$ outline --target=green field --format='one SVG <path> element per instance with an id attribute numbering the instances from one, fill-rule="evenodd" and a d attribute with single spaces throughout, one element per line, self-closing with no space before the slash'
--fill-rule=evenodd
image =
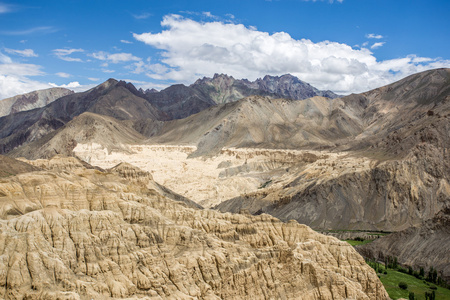
<path id="1" fill-rule="evenodd" d="M 361 241 L 351 240 L 344 240 L 347 242 L 351 245 L 354 246 L 367 244 L 373 241 L 374 240 L 365 240 Z"/>
<path id="2" fill-rule="evenodd" d="M 390 297 L 393 299 L 404 298 L 408 300 L 409 292 L 414 292 L 415 296 L 415 299 L 421 299 L 425 300 L 425 291 L 431 292 L 430 286 L 436 286 L 435 284 L 429 283 L 419 279 L 411 275 L 392 270 L 393 269 L 387 269 L 387 274 L 379 274 L 381 282 L 382 282 Z M 450 300 L 450 290 L 438 286 L 436 291 L 435 289 L 436 299 L 443 300 Z M 402 281 L 408 284 L 408 289 L 406 290 L 400 289 L 398 285 Z"/>

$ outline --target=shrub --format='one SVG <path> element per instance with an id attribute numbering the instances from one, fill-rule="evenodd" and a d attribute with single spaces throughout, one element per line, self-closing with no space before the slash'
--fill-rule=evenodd
<path id="1" fill-rule="evenodd" d="M 435 286 L 430 286 L 430 289 L 435 290 L 437 290 L 437 287 Z"/>
<path id="2" fill-rule="evenodd" d="M 385 276 L 387 273 L 386 269 L 384 272 Z"/>
<path id="3" fill-rule="evenodd" d="M 414 292 L 409 292 L 409 300 L 414 300 L 415 298 Z"/>
<path id="4" fill-rule="evenodd" d="M 398 286 L 402 289 L 406 290 L 408 287 L 407 283 L 403 282 L 399 282 Z"/>

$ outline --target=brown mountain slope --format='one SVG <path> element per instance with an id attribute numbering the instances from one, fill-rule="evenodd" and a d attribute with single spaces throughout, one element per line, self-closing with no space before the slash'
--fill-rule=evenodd
<path id="1" fill-rule="evenodd" d="M 78 143 L 88 143 L 96 147 L 104 148 L 108 151 L 118 150 L 127 151 L 127 145 L 143 141 L 146 138 L 134 130 L 124 125 L 114 118 L 102 115 L 87 112 L 78 116 L 57 130 L 48 134 L 40 139 L 18 148 L 10 152 L 9 155 L 15 157 L 24 157 L 29 159 L 50 158 L 55 155 L 60 155 L 73 156 L 72 152 Z"/>
<path id="2" fill-rule="evenodd" d="M 291 169 L 290 174 L 283 176 L 273 188 L 250 193 L 225 202 L 216 207 L 221 210 L 237 212 L 246 208 L 252 213 L 269 213 L 283 220 L 295 219 L 300 222 L 320 229 L 372 229 L 395 230 L 404 229 L 432 217 L 450 202 L 450 141 L 449 137 L 450 127 L 450 71 L 446 69 L 438 69 L 414 75 L 394 84 L 364 94 L 345 97 L 339 100 L 343 102 L 342 110 L 360 125 L 360 133 L 344 140 L 336 141 L 342 145 L 333 149 L 347 150 L 348 162 L 333 162 L 322 160 L 309 165 L 300 165 Z"/>
<path id="3" fill-rule="evenodd" d="M 50 103 L 61 97 L 75 93 L 69 89 L 61 88 L 50 88 L 47 89 L 35 91 L 21 95 L 14 96 L 6 99 L 0 100 L 0 117 L 22 111 L 25 111 L 45 106 Z"/>
<path id="4" fill-rule="evenodd" d="M 342 98 L 346 105 L 352 106 L 354 111 L 359 111 L 358 117 L 364 124 L 364 131 L 356 137 L 350 149 L 367 149 L 371 152 L 383 153 L 393 157 L 401 157 L 407 155 L 412 148 L 421 143 L 430 143 L 440 148 L 450 146 L 450 69 L 437 69 L 412 75 L 393 84 L 358 95 L 353 95 Z"/>
<path id="5" fill-rule="evenodd" d="M 368 258 L 384 261 L 386 256 L 397 257 L 400 264 L 413 267 L 417 271 L 422 267 L 427 273 L 431 266 L 437 270 L 440 277 L 449 283 L 450 281 L 450 257 L 448 251 L 450 248 L 450 209 L 446 208 L 433 218 L 423 222 L 421 224 L 387 236 L 378 239 L 373 242 L 366 245 L 357 247 L 358 252 Z"/>
<path id="6" fill-rule="evenodd" d="M 188 208 L 185 204 L 170 200 L 151 187 L 151 178 L 142 174 L 135 178 L 126 165 L 106 172 L 85 168 L 73 158 L 58 158 L 56 162 L 46 161 L 53 167 L 49 170 L 17 175 L 0 181 L 1 200 L 0 267 L 3 273 L 0 283 L 0 297 L 8 299 L 74 299 L 131 298 L 148 297 L 152 298 L 205 299 L 261 299 L 273 298 L 294 299 L 354 298 L 361 299 L 388 299 L 387 293 L 375 273 L 349 244 L 317 233 L 295 222 L 283 223 L 267 215 L 258 216 L 223 214 L 213 211 Z M 13 208 L 22 213 L 11 214 Z M 35 162 L 45 165 L 45 160 Z"/>
<path id="7" fill-rule="evenodd" d="M 36 109 L 7 116 L 0 118 L 0 153 L 6 153 L 21 145 L 37 140 L 49 133 L 61 127 L 75 117 L 85 112 L 92 112 L 113 117 L 120 120 L 135 119 L 163 119 L 167 116 L 155 108 L 146 100 L 138 96 L 139 92 L 132 86 L 122 81 L 118 83 L 115 79 L 110 79 L 104 83 L 86 92 L 68 95 L 57 100 L 42 108 Z"/>
<path id="8" fill-rule="evenodd" d="M 238 212 L 244 209 L 253 214 L 268 213 L 285 221 L 293 219 L 317 229 L 346 229 L 395 231 L 404 229 L 432 217 L 445 206 L 450 205 L 449 155 L 442 157 L 442 151 L 429 145 L 421 145 L 404 160 L 391 160 L 383 162 L 347 154 L 338 159 L 326 158 L 317 160 L 308 164 L 299 164 L 289 168 L 289 172 L 279 178 L 273 178 L 271 184 L 266 188 L 231 199 L 216 206 L 221 212 Z"/>
<path id="9" fill-rule="evenodd" d="M 300 101 L 296 101 L 281 99 L 272 99 L 256 96 L 252 96 L 236 102 L 216 106 L 181 120 L 176 120 L 165 123 L 157 134 L 149 139 L 148 143 L 184 144 L 196 145 L 198 149 L 194 155 L 214 154 L 224 147 L 249 147 L 290 149 L 301 147 L 313 148 L 326 147 L 334 147 L 337 142 L 360 133 L 361 129 L 360 121 L 352 117 L 353 113 L 350 108 L 343 109 L 343 102 L 338 99 L 332 100 L 328 98 L 316 97 Z"/>
<path id="10" fill-rule="evenodd" d="M 246 97 L 255 95 L 264 96 L 274 99 L 281 98 L 300 100 L 316 96 L 320 96 L 332 98 L 336 98 L 338 96 L 330 91 L 320 91 L 308 84 L 291 75 L 287 74 L 280 77 L 266 76 L 262 79 L 251 82 L 245 79 L 240 80 L 224 74 L 216 74 L 211 78 L 206 77 L 197 80 L 194 84 L 187 86 L 180 84 L 171 86 L 159 92 L 154 90 L 142 91 L 151 104 L 163 111 L 172 119 L 182 119 L 215 105 L 234 102 Z"/>
<path id="11" fill-rule="evenodd" d="M 40 169 L 31 165 L 6 156 L 0 155 L 0 178 L 2 177 L 6 177 L 16 175 L 22 173 L 30 172 L 39 170 Z"/>

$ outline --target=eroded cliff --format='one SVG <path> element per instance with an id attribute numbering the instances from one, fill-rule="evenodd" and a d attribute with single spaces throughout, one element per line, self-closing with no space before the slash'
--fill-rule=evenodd
<path id="1" fill-rule="evenodd" d="M 33 161 L 44 170 L 19 174 L 1 179 L 0 184 L 1 205 L 0 238 L 0 297 L 8 299 L 89 299 L 150 297 L 156 299 L 341 299 L 345 298 L 366 299 L 388 299 L 387 294 L 375 273 L 351 246 L 332 237 L 321 235 L 294 221 L 285 223 L 268 215 L 253 216 L 195 209 L 180 201 L 174 201 L 155 188 L 151 175 L 125 164 L 105 171 L 88 167 L 74 158 L 69 159 L 58 157 L 53 161 Z"/>

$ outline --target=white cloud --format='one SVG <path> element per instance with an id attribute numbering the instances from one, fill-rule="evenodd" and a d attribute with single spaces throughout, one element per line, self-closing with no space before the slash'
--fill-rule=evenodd
<path id="1" fill-rule="evenodd" d="M 170 85 L 166 84 L 165 84 L 150 82 L 143 81 L 131 79 L 123 79 L 124 81 L 133 83 L 133 86 L 134 84 L 137 89 L 142 88 L 143 90 L 152 89 L 161 90 L 166 88 Z"/>
<path id="2" fill-rule="evenodd" d="M 54 83 L 49 83 L 50 86 L 55 87 L 72 88 L 77 88 L 81 87 L 80 83 L 78 82 L 71 82 L 67 84 L 58 85 Z"/>
<path id="3" fill-rule="evenodd" d="M 8 98 L 13 96 L 30 92 L 36 90 L 49 88 L 57 86 L 69 88 L 79 92 L 89 89 L 94 85 L 82 85 L 78 82 L 71 82 L 67 84 L 57 85 L 58 84 L 44 82 L 31 79 L 30 77 L 46 75 L 41 69 L 41 66 L 32 64 L 24 64 L 15 62 L 8 56 L 0 52 L 0 99 Z M 70 74 L 62 73 L 55 74 L 65 78 Z"/>
<path id="4" fill-rule="evenodd" d="M 70 62 L 82 62 L 82 59 L 69 56 L 70 55 L 74 53 L 80 52 L 84 52 L 84 50 L 82 49 L 54 49 L 53 52 L 55 56 L 62 60 Z"/>
<path id="5" fill-rule="evenodd" d="M 132 42 L 127 40 L 120 40 L 121 43 L 130 44 L 132 44 Z"/>
<path id="6" fill-rule="evenodd" d="M 290 73 L 321 89 L 329 89 L 342 94 L 364 91 L 384 85 L 416 72 L 438 66 L 450 66 L 450 61 L 441 59 L 421 58 L 411 55 L 400 61 L 403 67 L 398 67 L 399 72 L 392 72 L 391 64 L 396 60 L 379 61 L 368 48 L 355 49 L 348 45 L 341 43 L 326 41 L 315 43 L 307 39 L 294 39 L 288 33 L 278 32 L 271 34 L 247 27 L 241 24 L 226 24 L 222 22 L 199 22 L 176 15 L 167 15 L 160 24 L 166 29 L 158 33 L 133 34 L 134 38 L 162 51 L 161 61 L 146 65 L 141 62 L 135 64 L 135 73 L 144 73 L 154 79 L 190 83 L 203 76 L 211 76 L 215 73 L 225 73 L 238 78 L 245 78 L 252 80 L 265 75 L 278 75 Z"/>
<path id="7" fill-rule="evenodd" d="M 371 47 L 371 49 L 376 49 L 381 47 L 386 43 L 384 42 L 376 42 L 378 43 L 374 43 Z"/>
<path id="8" fill-rule="evenodd" d="M 0 99 L 2 99 L 24 93 L 39 89 L 48 88 L 48 84 L 30 79 L 29 76 L 34 76 L 45 75 L 41 70 L 41 66 L 32 64 L 23 64 L 14 62 L 10 57 L 0 52 Z"/>
<path id="9" fill-rule="evenodd" d="M 35 51 L 31 49 L 17 50 L 13 49 L 5 48 L 5 51 L 8 53 L 17 55 L 25 57 L 38 57 L 38 55 L 34 52 Z"/>
<path id="10" fill-rule="evenodd" d="M 21 77 L 26 76 L 33 76 L 44 75 L 44 73 L 40 70 L 41 66 L 36 65 L 32 64 L 24 64 L 11 62 L 11 63 L 0 64 L 0 74 L 10 76 L 17 76 Z"/>
<path id="11" fill-rule="evenodd" d="M 204 11 L 206 12 L 202 12 L 202 15 L 208 18 L 213 19 L 217 19 L 220 18 L 214 15 L 210 12 L 208 11 Z"/>
<path id="12" fill-rule="evenodd" d="M 58 72 L 57 74 L 56 72 L 56 75 L 63 78 L 67 78 L 71 77 L 71 75 L 67 73 L 62 72 Z"/>
<path id="13" fill-rule="evenodd" d="M 4 64 L 8 64 L 12 63 L 12 59 L 6 55 L 4 55 L 4 54 L 0 52 L 0 63 Z"/>
<path id="14" fill-rule="evenodd" d="M 129 53 L 121 53 L 109 54 L 108 52 L 100 51 L 92 54 L 91 56 L 99 60 L 107 61 L 114 64 L 119 63 L 133 61 L 139 61 L 142 59 Z"/>
<path id="15" fill-rule="evenodd" d="M 88 79 L 91 81 L 98 81 L 101 79 L 97 78 L 89 77 Z"/>
<path id="16" fill-rule="evenodd" d="M 0 74 L 0 99 L 8 98 L 17 95 L 26 93 L 32 91 L 52 87 L 47 84 L 24 77 L 21 76 L 7 75 Z"/>
<path id="17" fill-rule="evenodd" d="M 370 33 L 372 34 L 366 34 L 366 38 L 373 39 L 382 39 L 383 37 L 382 35 L 376 34 Z"/>

